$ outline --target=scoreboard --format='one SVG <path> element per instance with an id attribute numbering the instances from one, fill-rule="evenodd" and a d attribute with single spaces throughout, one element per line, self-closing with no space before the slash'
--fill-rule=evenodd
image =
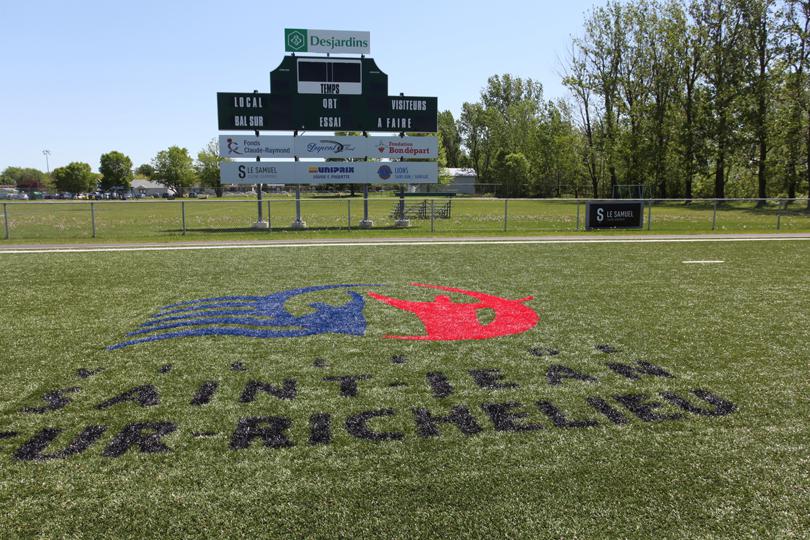
<path id="1" fill-rule="evenodd" d="M 219 130 L 324 131 L 437 132 L 437 97 L 408 96 L 388 96 L 388 76 L 380 70 L 372 58 L 350 59 L 317 57 L 285 56 L 280 65 L 270 73 L 271 93 L 217 93 Z"/>

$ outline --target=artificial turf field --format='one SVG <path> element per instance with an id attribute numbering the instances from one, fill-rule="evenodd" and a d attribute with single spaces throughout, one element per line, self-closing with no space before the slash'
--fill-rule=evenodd
<path id="1" fill-rule="evenodd" d="M 2 537 L 657 537 L 807 537 L 810 532 L 810 378 L 808 372 L 810 325 L 810 241 L 510 245 L 275 247 L 245 250 L 0 255 L 4 283 L 0 319 L 0 497 Z M 158 340 L 112 349 L 153 315 L 200 304 L 160 307 L 212 297 L 260 296 L 308 286 L 364 284 L 292 296 L 283 306 L 295 318 L 361 299 L 363 315 L 331 329 L 364 328 L 362 335 L 331 333 L 285 338 L 214 335 Z M 374 299 L 370 293 L 414 301 L 430 301 L 444 293 L 457 302 L 472 302 L 468 296 L 416 287 L 412 283 L 447 286 L 525 301 L 541 320 L 526 332 L 483 340 L 437 341 L 387 339 L 388 335 L 421 335 L 426 331 L 418 316 Z M 498 322 L 489 310 L 480 311 L 481 324 Z M 329 328 L 329 316 L 311 324 Z M 684 264 L 696 260 L 722 263 Z"/>

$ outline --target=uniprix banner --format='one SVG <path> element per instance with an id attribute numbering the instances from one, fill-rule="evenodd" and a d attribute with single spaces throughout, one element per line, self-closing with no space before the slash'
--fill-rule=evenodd
<path id="1" fill-rule="evenodd" d="M 356 183 L 367 183 L 367 176 L 365 167 L 365 163 L 359 162 L 297 162 L 295 183 L 305 184 Z"/>

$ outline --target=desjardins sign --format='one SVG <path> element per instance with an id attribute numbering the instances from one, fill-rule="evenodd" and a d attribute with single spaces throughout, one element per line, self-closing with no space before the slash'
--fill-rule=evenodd
<path id="1" fill-rule="evenodd" d="M 356 54 L 370 54 L 370 33 L 361 31 L 348 31 L 301 29 L 285 29 L 285 52 L 302 53 L 306 52 L 313 53 Z"/>

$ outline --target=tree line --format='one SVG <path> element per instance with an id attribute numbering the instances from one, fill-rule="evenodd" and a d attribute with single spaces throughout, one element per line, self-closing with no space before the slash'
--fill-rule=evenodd
<path id="1" fill-rule="evenodd" d="M 541 83 L 510 74 L 492 75 L 475 102 L 464 103 L 457 119 L 449 110 L 439 113 L 440 167 L 474 167 L 483 190 L 508 197 L 612 196 L 618 185 L 643 186 L 645 195 L 662 198 L 727 197 L 795 197 L 806 193 L 810 204 L 810 0 L 611 0 L 587 13 L 580 32 L 571 39 L 561 66 L 561 81 L 571 94 L 567 99 L 545 100 Z M 219 188 L 219 157 L 214 140 L 193 159 L 185 148 L 170 147 L 136 170 L 181 192 L 197 182 L 209 187 Z M 72 163 L 53 172 L 52 179 L 37 170 L 9 167 L 0 180 L 23 187 L 49 181 L 76 188 L 98 182 L 87 164 Z M 114 151 L 102 157 L 100 185 L 127 187 L 132 163 L 123 154 Z"/>
<path id="2" fill-rule="evenodd" d="M 643 185 L 648 195 L 691 199 L 695 197 L 796 197 L 798 193 L 810 193 L 810 45 L 810 0 L 631 0 L 626 2 L 610 1 L 587 14 L 580 34 L 572 38 L 562 68 L 562 81 L 572 94 L 569 100 L 543 101 L 541 84 L 507 74 L 491 76 L 476 103 L 465 103 L 457 120 L 446 110 L 439 119 L 449 166 L 471 166 L 477 170 L 481 182 L 493 184 L 502 196 L 590 195 L 594 197 L 611 196 L 616 185 Z"/>
<path id="3" fill-rule="evenodd" d="M 14 185 L 19 189 L 27 191 L 56 191 L 76 194 L 89 192 L 114 190 L 129 191 L 133 180 L 136 176 L 153 180 L 170 188 L 180 197 L 186 190 L 196 185 L 213 188 L 218 196 L 222 195 L 219 172 L 220 157 L 216 140 L 212 139 L 193 159 L 186 148 L 172 146 L 157 153 L 150 163 L 143 164 L 134 169 L 131 158 L 119 151 L 111 151 L 101 155 L 99 163 L 99 173 L 94 173 L 90 164 L 83 162 L 72 162 L 67 165 L 55 169 L 49 174 L 34 168 L 8 167 L 0 173 L 0 184 Z"/>

